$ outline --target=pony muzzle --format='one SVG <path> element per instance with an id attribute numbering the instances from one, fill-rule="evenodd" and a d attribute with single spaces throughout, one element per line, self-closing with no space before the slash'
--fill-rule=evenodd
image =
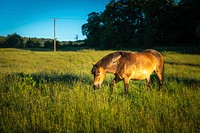
<path id="1" fill-rule="evenodd" d="M 94 87 L 93 85 L 94 90 L 99 89 L 101 86 L 101 84 L 94 84 Z"/>

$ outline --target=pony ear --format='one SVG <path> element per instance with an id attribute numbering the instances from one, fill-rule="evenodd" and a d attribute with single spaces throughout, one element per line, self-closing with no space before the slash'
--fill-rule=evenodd
<path id="1" fill-rule="evenodd" d="M 93 67 L 99 67 L 99 65 L 97 64 L 92 63 Z"/>
<path id="2" fill-rule="evenodd" d="M 94 65 L 96 64 L 92 63 L 93 66 L 96 66 Z"/>

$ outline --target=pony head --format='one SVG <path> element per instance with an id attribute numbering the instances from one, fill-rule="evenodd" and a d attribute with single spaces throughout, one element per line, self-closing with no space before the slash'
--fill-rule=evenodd
<path id="1" fill-rule="evenodd" d="M 94 91 L 97 87 L 99 89 L 101 86 L 106 76 L 106 72 L 104 68 L 100 66 L 96 65 L 93 65 L 93 67 L 91 71 L 91 72 L 94 77 L 93 85 L 94 87 Z"/>

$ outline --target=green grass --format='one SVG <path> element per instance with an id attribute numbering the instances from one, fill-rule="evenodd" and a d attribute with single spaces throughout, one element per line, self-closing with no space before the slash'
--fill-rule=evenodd
<path id="1" fill-rule="evenodd" d="M 200 132 L 200 66 L 200 55 L 195 55 L 183 54 L 167 51 L 163 51 L 165 62 L 165 77 L 164 88 L 166 92 L 159 92 L 156 75 L 152 75 L 152 92 L 147 91 L 145 81 L 131 81 L 128 96 L 124 95 L 123 82 L 117 84 L 112 95 L 109 92 L 109 83 L 114 76 L 108 74 L 103 86 L 98 90 L 94 91 L 92 85 L 92 76 L 90 73 L 92 67 L 92 63 L 96 63 L 98 60 L 112 51 L 102 51 L 86 50 L 62 52 L 44 52 L 14 49 L 0 49 L 0 132 L 91 132 L 172 132 Z"/>

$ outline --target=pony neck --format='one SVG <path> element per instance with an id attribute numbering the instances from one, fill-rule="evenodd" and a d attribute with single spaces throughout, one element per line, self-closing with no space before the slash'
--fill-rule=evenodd
<path id="1" fill-rule="evenodd" d="M 110 73 L 115 74 L 117 69 L 117 66 L 118 62 L 116 61 L 114 62 L 108 62 L 104 64 L 99 65 L 104 69 L 106 73 Z"/>
<path id="2" fill-rule="evenodd" d="M 115 74 L 116 70 L 117 70 L 117 66 L 118 62 L 121 57 L 121 52 L 114 52 L 116 53 L 112 53 L 108 55 L 103 58 L 98 62 L 97 61 L 97 65 L 103 68 L 107 73 L 111 73 Z"/>

